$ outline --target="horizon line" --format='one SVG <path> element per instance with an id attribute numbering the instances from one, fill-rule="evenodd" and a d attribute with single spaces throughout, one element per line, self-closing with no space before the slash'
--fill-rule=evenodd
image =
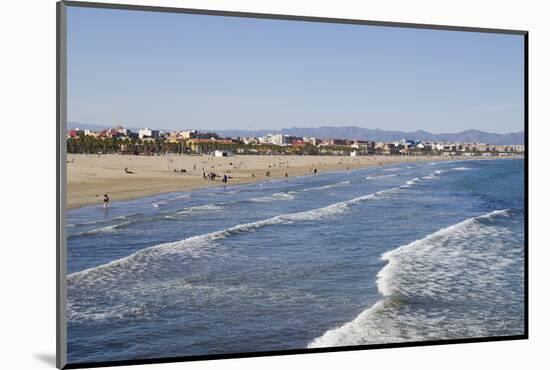
<path id="1" fill-rule="evenodd" d="M 331 128 L 335 129 L 344 128 L 356 128 L 368 130 L 375 130 L 388 132 L 415 133 L 419 131 L 433 135 L 452 134 L 459 134 L 468 131 L 474 131 L 491 134 L 499 135 L 503 135 L 521 133 L 525 133 L 524 129 L 506 132 L 497 132 L 485 131 L 473 128 L 465 128 L 460 131 L 450 132 L 431 132 L 421 128 L 411 131 L 395 129 L 384 129 L 377 127 L 374 128 L 354 125 L 336 126 L 325 125 L 317 126 L 295 126 L 270 129 L 272 128 L 256 128 L 252 129 L 248 128 L 236 128 L 218 129 L 206 128 L 186 127 L 174 129 L 161 128 L 157 128 L 145 125 L 139 126 L 131 124 L 126 125 L 122 123 L 114 124 L 103 124 L 89 123 L 71 120 L 67 120 L 67 124 L 78 124 L 94 126 L 100 126 L 106 129 L 121 126 L 125 128 L 138 129 L 147 128 L 165 132 L 178 131 L 185 131 L 194 130 L 206 132 L 246 131 L 248 132 L 267 131 L 271 131 L 276 132 L 284 130 L 299 129 L 310 129 Z"/>

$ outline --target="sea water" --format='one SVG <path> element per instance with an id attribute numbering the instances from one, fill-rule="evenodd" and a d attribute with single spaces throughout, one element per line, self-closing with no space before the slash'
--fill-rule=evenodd
<path id="1" fill-rule="evenodd" d="M 381 343 L 518 335 L 524 334 L 524 160 L 471 160 L 397 165 L 348 171 L 169 194 L 113 203 L 105 210 L 99 205 L 68 211 L 68 361 L 72 363 L 203 355 Z"/>

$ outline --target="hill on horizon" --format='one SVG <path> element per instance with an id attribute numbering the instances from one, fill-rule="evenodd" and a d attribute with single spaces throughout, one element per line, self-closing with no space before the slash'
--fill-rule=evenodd
<path id="1" fill-rule="evenodd" d="M 443 142 L 480 143 L 486 143 L 496 145 L 519 145 L 524 144 L 524 131 L 513 132 L 501 134 L 497 133 L 491 133 L 473 129 L 470 129 L 455 133 L 445 133 L 435 134 L 422 130 L 410 132 L 375 129 L 371 129 L 354 126 L 335 127 L 327 126 L 319 127 L 295 127 L 276 130 L 200 130 L 201 131 L 215 132 L 224 137 L 263 136 L 267 134 L 280 134 L 296 136 L 323 138 L 333 138 L 367 140 L 378 141 L 397 141 L 403 139 Z M 76 128 L 94 130 L 102 130 L 113 126 L 80 123 L 76 122 L 68 122 L 67 126 L 69 130 Z M 139 128 L 130 127 L 126 127 L 134 132 Z M 174 130 L 161 130 L 168 132 Z"/>

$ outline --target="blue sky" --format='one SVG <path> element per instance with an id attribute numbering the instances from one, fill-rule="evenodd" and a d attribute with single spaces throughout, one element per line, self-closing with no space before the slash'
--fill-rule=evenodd
<path id="1" fill-rule="evenodd" d="M 523 36 L 274 20 L 68 7 L 68 120 L 84 123 L 172 129 L 278 129 L 288 127 L 351 126 L 409 131 L 421 129 L 435 133 L 463 131 L 470 128 L 499 133 L 523 130 Z"/>

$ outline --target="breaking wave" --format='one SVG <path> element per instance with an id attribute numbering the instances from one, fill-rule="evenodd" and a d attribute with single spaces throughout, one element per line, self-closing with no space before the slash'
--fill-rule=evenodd
<path id="1" fill-rule="evenodd" d="M 306 188 L 302 189 L 299 191 L 304 192 L 318 190 L 323 190 L 341 186 L 345 185 L 350 184 L 350 181 L 344 181 L 336 183 L 321 186 Z"/>
<path id="2" fill-rule="evenodd" d="M 208 204 L 190 207 L 184 209 L 176 212 L 176 214 L 187 214 L 201 212 L 208 211 L 219 210 L 223 209 L 224 204 L 223 203 L 219 203 L 217 204 Z"/>
<path id="3" fill-rule="evenodd" d="M 398 175 L 396 174 L 389 174 L 387 175 L 370 176 L 367 176 L 366 178 L 367 180 L 381 178 L 395 177 Z"/>
<path id="4" fill-rule="evenodd" d="M 251 202 L 270 202 L 278 200 L 291 200 L 295 198 L 293 194 L 292 193 L 294 192 L 280 192 L 267 196 L 265 196 L 253 198 L 250 199 Z"/>
<path id="5" fill-rule="evenodd" d="M 503 218 L 512 216 L 511 210 L 497 210 L 483 215 L 471 218 L 440 230 L 421 239 L 384 253 L 381 258 L 387 264 L 378 272 L 376 284 L 382 298 L 351 321 L 328 331 L 308 344 L 308 348 L 426 340 L 479 337 L 497 335 L 522 334 L 523 322 L 523 295 L 510 290 L 510 284 L 523 278 L 523 241 L 503 225 Z"/>
<path id="6" fill-rule="evenodd" d="M 69 236 L 70 238 L 101 234 L 108 233 L 113 233 L 119 230 L 124 228 L 132 222 L 123 222 L 123 223 L 112 225 L 107 226 L 96 229 L 91 230 L 79 233 L 70 234 Z"/>
<path id="7" fill-rule="evenodd" d="M 413 185 L 421 180 L 419 179 L 421 178 L 416 177 L 416 178 L 410 180 L 405 183 L 408 185 Z"/>
<path id="8" fill-rule="evenodd" d="M 114 298 L 119 294 L 128 294 L 121 291 L 115 294 L 119 290 L 121 285 L 132 284 L 130 285 L 142 284 L 150 278 L 158 273 L 166 274 L 170 268 L 180 269 L 176 262 L 180 258 L 191 258 L 198 253 L 209 253 L 217 240 L 223 239 L 235 235 L 254 231 L 261 228 L 276 225 L 319 220 L 346 212 L 351 206 L 383 195 L 398 190 L 398 188 L 391 188 L 319 208 L 300 212 L 283 214 L 267 219 L 238 225 L 225 229 L 184 239 L 179 241 L 161 244 L 143 249 L 123 258 L 109 262 L 109 263 L 70 274 L 67 278 L 69 293 L 69 319 L 74 321 L 114 317 L 107 312 L 118 315 L 122 312 L 134 312 L 119 307 L 120 301 Z M 107 301 L 100 305 L 103 311 L 99 312 L 88 312 L 89 306 L 98 306 L 92 300 L 97 299 L 97 294 L 102 294 Z M 127 284 L 120 284 L 123 280 Z M 95 292 L 91 296 L 89 292 Z"/>
<path id="9" fill-rule="evenodd" d="M 155 202 L 151 203 L 152 206 L 156 208 L 158 208 L 168 203 L 168 201 L 157 201 L 159 202 Z"/>

